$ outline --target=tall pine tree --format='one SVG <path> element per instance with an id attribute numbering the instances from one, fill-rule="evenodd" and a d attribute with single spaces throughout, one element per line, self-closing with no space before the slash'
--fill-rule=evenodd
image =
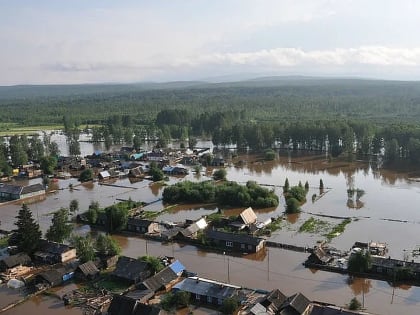
<path id="1" fill-rule="evenodd" d="M 49 228 L 46 233 L 46 238 L 51 241 L 61 243 L 70 236 L 72 230 L 72 226 L 68 222 L 69 211 L 65 208 L 61 208 L 61 209 L 54 213 L 52 220 L 52 224 Z"/>
<path id="2" fill-rule="evenodd" d="M 17 245 L 19 250 L 26 253 L 30 255 L 32 254 L 37 250 L 42 233 L 41 234 L 40 228 L 38 223 L 36 223 L 32 215 L 32 213 L 26 204 L 23 204 L 17 216 L 17 221 L 15 224 L 17 227 L 16 233 L 16 237 Z"/>

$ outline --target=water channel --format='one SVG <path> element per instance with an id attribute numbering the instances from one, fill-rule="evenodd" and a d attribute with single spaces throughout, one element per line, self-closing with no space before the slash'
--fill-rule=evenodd
<path id="1" fill-rule="evenodd" d="M 387 243 L 392 257 L 399 259 L 408 254 L 410 260 L 418 260 L 409 254 L 420 244 L 418 237 L 420 228 L 420 183 L 409 178 L 414 177 L 413 172 L 378 169 L 372 164 L 361 161 L 349 163 L 341 161 L 329 161 L 324 155 L 314 154 L 294 155 L 283 153 L 273 162 L 264 162 L 251 155 L 239 156 L 242 167 L 227 166 L 227 179 L 244 183 L 249 180 L 268 185 L 275 185 L 275 192 L 280 196 L 286 176 L 292 186 L 308 181 L 310 188 L 307 202 L 302 206 L 303 212 L 297 215 L 289 216 L 282 225 L 282 229 L 272 235 L 270 239 L 301 246 L 313 246 L 325 237 L 319 234 L 298 233 L 299 227 L 313 214 L 319 214 L 353 218 L 344 233 L 333 239 L 330 244 L 340 249 L 349 249 L 355 241 L 378 241 Z M 394 287 L 383 281 L 357 279 L 350 282 L 347 276 L 307 269 L 301 265 L 308 255 L 279 249 L 270 249 L 257 256 L 236 257 L 215 253 L 204 252 L 193 247 L 174 244 L 165 245 L 133 237 L 115 236 L 122 247 L 124 255 L 136 257 L 146 254 L 175 256 L 190 270 L 202 276 L 254 288 L 270 289 L 278 288 L 287 295 L 300 291 L 310 299 L 345 305 L 354 295 L 363 302 L 368 311 L 377 314 L 417 314 L 420 310 L 420 288 L 407 286 Z M 79 200 L 80 210 L 86 210 L 91 201 L 98 201 L 101 206 L 111 205 L 119 199 L 129 199 L 148 202 L 158 199 L 161 195 L 163 187 L 152 185 L 147 181 L 132 183 L 127 179 L 120 179 L 117 183 L 125 188 L 110 187 L 93 183 L 79 185 L 76 179 L 60 180 L 51 189 L 58 191 L 50 194 L 45 200 L 29 205 L 44 231 L 49 226 L 52 212 L 62 207 L 67 207 L 72 199 Z M 41 297 L 31 300 L 5 314 L 26 314 L 30 310 L 45 314 L 79 314 L 78 309 L 67 310 L 50 297 Z M 215 211 L 213 207 L 208 208 L 197 205 L 179 206 L 157 219 L 164 221 L 181 221 L 187 218 L 195 219 Z M 12 230 L 19 205 L 5 205 L 0 207 L 1 228 Z M 255 210 L 260 220 L 281 215 L 285 209 L 283 198 L 277 208 Z M 192 173 L 183 178 L 171 177 L 169 184 L 182 180 L 204 180 L 211 170 L 204 170 L 199 177 Z M 362 188 L 365 192 L 358 202 L 349 202 L 347 188 Z M 0 306 L 7 304 L 17 294 L 3 288 L 0 292 Z M 312 202 L 311 196 L 319 193 L 319 182 L 321 178 L 327 191 L 319 200 Z M 90 154 L 98 148 L 89 143 L 85 143 L 83 154 Z M 164 207 L 160 201 L 147 206 L 145 210 L 158 210 Z M 340 219 L 322 218 L 333 224 L 340 223 Z M 221 209 L 233 213 L 238 210 Z M 69 189 L 70 182 L 74 187 L 73 191 Z M 200 143 L 203 147 L 209 143 Z"/>

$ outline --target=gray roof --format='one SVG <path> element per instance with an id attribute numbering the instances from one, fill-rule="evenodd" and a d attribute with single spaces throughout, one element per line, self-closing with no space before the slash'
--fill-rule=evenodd
<path id="1" fill-rule="evenodd" d="M 1 260 L 4 265 L 8 268 L 12 268 L 16 266 L 23 265 L 25 265 L 31 262 L 31 260 L 29 256 L 27 254 L 23 253 L 19 253 L 15 255 L 12 255 Z"/>
<path id="2" fill-rule="evenodd" d="M 44 186 L 40 183 L 36 183 L 38 184 L 28 185 L 30 186 L 24 186 L 21 192 L 21 194 L 26 194 L 41 191 L 45 191 L 45 190 Z"/>
<path id="3" fill-rule="evenodd" d="M 216 240 L 229 241 L 240 243 L 255 245 L 256 246 L 260 244 L 264 239 L 245 234 L 233 233 L 226 232 L 215 230 L 208 230 L 205 237 Z"/>
<path id="4" fill-rule="evenodd" d="M 287 299 L 283 305 L 282 305 L 280 313 L 281 315 L 298 314 L 303 314 L 306 309 L 311 302 L 301 293 L 297 293 L 287 298 Z"/>
<path id="5" fill-rule="evenodd" d="M 127 224 L 130 225 L 138 226 L 143 227 L 148 227 L 153 223 L 154 223 L 153 221 L 142 219 L 131 217 L 132 218 L 128 218 Z"/>
<path id="6" fill-rule="evenodd" d="M 2 184 L 1 186 L 0 184 L 0 192 L 8 194 L 18 195 L 20 194 L 22 190 L 22 186 L 10 185 L 6 184 Z"/>
<path id="7" fill-rule="evenodd" d="M 351 311 L 344 309 L 340 307 L 332 306 L 328 306 L 313 304 L 312 311 L 308 314 L 311 315 L 347 315 L 364 314 L 368 314 L 364 312 Z"/>
<path id="8" fill-rule="evenodd" d="M 174 290 L 175 289 L 188 292 L 192 294 L 197 294 L 203 296 L 210 297 L 223 300 L 227 298 L 231 297 L 236 294 L 237 289 L 234 287 L 212 281 L 206 281 L 202 279 L 188 278 L 182 281 L 174 286 Z"/>
<path id="9" fill-rule="evenodd" d="M 58 254 L 60 255 L 72 249 L 73 249 L 73 247 L 63 244 L 46 240 L 42 239 L 39 244 L 39 248 L 41 252 L 46 252 L 52 254 Z"/>
<path id="10" fill-rule="evenodd" d="M 118 261 L 116 265 L 116 267 L 112 274 L 113 275 L 120 278 L 130 280 L 137 280 L 137 279 L 141 273 L 148 270 L 149 268 L 148 263 L 132 258 L 124 256 L 121 256 Z"/>
<path id="11" fill-rule="evenodd" d="M 92 260 L 78 266 L 78 269 L 82 272 L 84 276 L 93 276 L 100 272 Z"/>
<path id="12" fill-rule="evenodd" d="M 168 266 L 153 276 L 145 280 L 143 283 L 147 288 L 156 292 L 160 289 L 178 278 L 178 275 Z"/>

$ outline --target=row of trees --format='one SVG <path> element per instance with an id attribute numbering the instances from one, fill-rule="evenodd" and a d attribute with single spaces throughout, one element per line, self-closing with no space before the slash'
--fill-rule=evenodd
<path id="1" fill-rule="evenodd" d="M 93 260 L 97 254 L 106 256 L 119 254 L 120 248 L 113 238 L 108 235 L 104 235 L 100 234 L 96 239 L 90 237 L 72 236 L 71 233 L 73 229 L 72 225 L 69 220 L 69 209 L 62 208 L 53 214 L 52 223 L 45 235 L 46 239 L 60 243 L 68 239 L 77 249 L 78 255 L 82 262 Z M 16 218 L 16 229 L 13 237 L 13 241 L 17 246 L 20 251 L 31 255 L 38 250 L 42 234 L 39 225 L 33 217 L 32 213 L 27 205 L 23 204 Z M 72 210 L 74 210 L 75 203 L 73 201 L 73 206 Z"/>
<path id="2" fill-rule="evenodd" d="M 40 162 L 42 168 L 46 174 L 51 174 L 51 168 L 55 167 L 57 163 L 57 159 L 59 152 L 58 146 L 56 142 L 51 142 L 50 135 L 45 135 L 42 141 L 37 134 L 28 138 L 26 135 L 14 135 L 7 141 L 2 137 L 0 137 L 0 172 L 6 175 L 12 175 L 12 167 L 19 167 L 17 166 L 28 164 L 29 161 L 36 161 Z"/>

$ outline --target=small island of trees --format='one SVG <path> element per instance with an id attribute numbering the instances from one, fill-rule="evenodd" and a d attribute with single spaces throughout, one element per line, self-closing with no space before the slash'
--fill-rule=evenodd
<path id="1" fill-rule="evenodd" d="M 225 182 L 219 185 L 214 185 L 211 181 L 196 183 L 188 181 L 184 181 L 165 188 L 163 192 L 163 201 L 169 203 L 216 203 L 221 206 L 243 207 L 264 208 L 278 206 L 279 201 L 277 195 L 271 190 L 262 187 L 253 181 L 248 181 L 245 186 L 239 184 L 235 182 Z"/>

